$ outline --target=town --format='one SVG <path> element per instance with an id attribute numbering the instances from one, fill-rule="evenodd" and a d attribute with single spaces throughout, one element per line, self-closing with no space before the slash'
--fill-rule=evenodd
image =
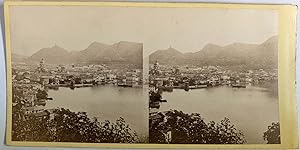
<path id="1" fill-rule="evenodd" d="M 245 70 L 246 69 L 238 70 L 231 70 L 224 67 L 218 66 L 201 66 L 203 67 L 195 66 L 188 66 L 160 65 L 157 60 L 150 68 L 149 84 L 150 108 L 159 108 L 159 102 L 165 102 L 168 100 L 162 100 L 160 94 L 163 91 L 167 92 L 171 92 L 175 89 L 183 89 L 187 91 L 195 89 L 207 88 L 221 86 L 228 86 L 234 88 L 245 88 L 250 85 L 261 85 L 272 82 L 277 81 L 277 69 L 267 69 Z M 158 97 L 156 98 L 151 98 L 151 96 Z"/>
<path id="2" fill-rule="evenodd" d="M 109 85 L 118 86 L 126 88 L 138 88 L 142 87 L 142 73 L 141 69 L 136 69 L 136 67 L 129 64 L 116 65 L 96 64 L 78 64 L 62 65 L 46 64 L 43 58 L 38 64 L 14 63 L 12 65 L 12 100 L 14 115 L 20 119 L 25 119 L 31 116 L 38 118 L 46 118 L 53 117 L 54 108 L 49 109 L 45 107 L 48 100 L 52 100 L 54 99 L 48 96 L 47 90 L 59 90 L 60 87 L 67 87 L 71 89 L 88 87 Z"/>
<path id="3" fill-rule="evenodd" d="M 234 87 L 239 87 L 246 88 L 246 85 L 257 84 L 272 81 L 277 81 L 277 69 L 265 70 L 264 69 L 236 71 L 231 70 L 227 70 L 220 66 L 213 66 L 193 67 L 183 66 L 161 65 L 157 61 L 152 66 L 150 70 L 150 87 L 160 87 L 164 91 L 164 87 L 183 88 L 191 89 L 196 88 L 212 87 L 215 86 L 228 85 Z"/>

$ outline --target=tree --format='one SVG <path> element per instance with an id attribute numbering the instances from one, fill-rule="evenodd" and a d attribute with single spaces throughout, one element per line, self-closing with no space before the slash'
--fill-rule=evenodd
<path id="1" fill-rule="evenodd" d="M 33 116 L 29 116 L 29 118 L 25 119 L 18 118 L 14 117 L 12 119 L 13 123 L 12 124 L 12 140 L 17 141 L 39 141 L 48 142 L 52 141 L 51 138 L 50 128 L 49 126 L 47 118 L 40 119 Z"/>
<path id="2" fill-rule="evenodd" d="M 230 122 L 228 118 L 226 118 L 219 123 L 216 123 L 213 121 L 206 123 L 203 119 L 198 113 L 186 114 L 181 111 L 173 110 L 175 111 L 169 111 L 165 113 L 163 119 L 150 119 L 149 122 L 150 126 L 149 127 L 149 139 L 150 143 L 158 143 L 189 144 L 241 144 L 246 142 L 243 134 L 234 127 Z M 168 142 L 166 134 L 171 133 L 171 138 Z"/>
<path id="3" fill-rule="evenodd" d="M 195 86 L 195 79 L 192 78 L 188 80 L 189 85 L 191 86 Z"/>
<path id="4" fill-rule="evenodd" d="M 79 77 L 78 77 L 74 78 L 75 85 L 76 84 L 82 84 L 82 79 Z"/>
<path id="5" fill-rule="evenodd" d="M 216 123 L 213 121 L 212 120 L 209 124 L 208 122 L 208 134 L 207 132 L 208 139 L 208 143 L 211 144 L 242 144 L 246 142 L 242 133 L 235 128 L 233 124 L 232 126 L 229 119 L 225 117 L 222 121 L 221 119 L 221 123 Z"/>
<path id="6" fill-rule="evenodd" d="M 149 91 L 149 98 L 150 102 L 154 102 L 161 101 L 162 97 L 159 91 L 157 92 L 153 91 Z"/>
<path id="7" fill-rule="evenodd" d="M 111 123 L 107 120 L 101 123 L 100 124 L 100 138 L 102 142 L 111 143 L 132 143 L 136 141 L 137 140 L 137 136 L 135 132 L 132 132 L 130 127 L 129 126 L 121 116 L 115 123 Z"/>
<path id="8" fill-rule="evenodd" d="M 266 142 L 267 140 L 267 144 L 278 144 L 282 143 L 280 141 L 280 126 L 279 122 L 273 122 L 269 127 L 268 125 L 268 129 L 265 133 L 264 131 L 263 137 Z"/>
<path id="9" fill-rule="evenodd" d="M 48 95 L 48 93 L 44 90 L 38 89 L 36 96 L 36 97 L 38 100 L 43 99 L 47 99 Z"/>
<path id="10" fill-rule="evenodd" d="M 27 119 L 13 118 L 12 137 L 13 141 L 37 141 L 60 142 L 74 142 L 97 143 L 133 143 L 137 141 L 137 136 L 135 132 L 131 130 L 129 126 L 123 118 L 117 119 L 115 123 L 110 123 L 109 121 L 99 122 L 96 118 L 90 119 L 85 112 L 73 112 L 68 109 L 61 108 L 54 111 L 54 119 L 46 118 L 37 118 L 31 115 Z"/>

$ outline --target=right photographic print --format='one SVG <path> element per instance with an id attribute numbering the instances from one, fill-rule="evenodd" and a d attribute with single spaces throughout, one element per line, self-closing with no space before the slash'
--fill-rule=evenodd
<path id="1" fill-rule="evenodd" d="M 249 9 L 199 8 L 195 9 L 191 8 L 162 9 L 156 8 L 163 15 L 156 15 L 153 22 L 149 22 L 153 28 L 149 30 L 158 37 L 144 43 L 144 50 L 149 59 L 148 71 L 149 93 L 149 142 L 157 144 L 281 144 L 280 133 L 278 87 L 278 15 L 276 11 L 259 9 Z"/>

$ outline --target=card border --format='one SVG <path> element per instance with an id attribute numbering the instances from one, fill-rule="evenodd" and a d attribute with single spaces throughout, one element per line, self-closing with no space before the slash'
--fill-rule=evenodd
<path id="1" fill-rule="evenodd" d="M 236 4 L 214 3 L 189 3 L 143 2 L 97 2 L 75 1 L 4 1 L 4 8 L 5 30 L 6 55 L 7 103 L 6 140 L 6 144 L 13 146 L 54 147 L 87 147 L 110 148 L 281 148 L 298 148 L 297 110 L 296 107 L 296 29 L 296 18 L 297 6 L 293 5 L 252 4 Z M 62 142 L 38 142 L 12 141 L 11 138 L 12 104 L 11 59 L 10 26 L 9 8 L 12 6 L 81 6 L 117 7 L 145 7 L 182 8 L 203 8 L 236 9 L 261 9 L 277 11 L 279 19 L 278 50 L 278 78 L 279 110 L 279 114 L 281 138 L 281 144 L 243 144 L 239 145 L 229 144 L 162 144 L 128 144 L 106 143 L 84 143 Z"/>

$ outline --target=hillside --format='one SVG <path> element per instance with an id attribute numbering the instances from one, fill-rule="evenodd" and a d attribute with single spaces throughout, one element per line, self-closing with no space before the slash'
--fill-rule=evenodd
<path id="1" fill-rule="evenodd" d="M 181 64 L 204 65 L 212 65 L 229 66 L 233 66 L 238 65 L 245 66 L 253 68 L 263 68 L 276 67 L 277 65 L 278 50 L 277 49 L 277 36 L 275 36 L 270 38 L 264 42 L 260 44 L 235 43 L 228 45 L 224 46 L 220 46 L 213 44 L 209 44 L 199 51 L 191 53 L 181 53 L 177 50 L 172 52 L 168 49 L 164 50 L 158 50 L 150 55 L 150 63 L 154 63 L 156 60 L 162 64 Z"/>
<path id="2" fill-rule="evenodd" d="M 49 63 L 60 63 L 60 62 L 64 63 L 68 61 L 69 53 L 68 51 L 56 45 L 55 46 L 48 48 L 43 48 L 39 50 L 39 51 L 35 53 L 26 60 L 35 61 L 39 61 L 43 58 L 48 61 L 46 62 Z"/>
<path id="3" fill-rule="evenodd" d="M 29 61 L 38 61 L 44 58 L 46 63 L 59 64 L 82 63 L 110 63 L 115 62 L 135 64 L 142 64 L 143 47 L 142 43 L 138 43 L 122 41 L 111 45 L 95 42 L 91 43 L 86 49 L 79 51 L 72 51 L 70 52 L 56 45 L 52 47 L 48 48 L 42 48 L 27 59 Z"/>
<path id="4" fill-rule="evenodd" d="M 169 48 L 165 50 L 158 50 L 151 54 L 150 57 L 150 63 L 152 60 L 152 62 L 156 61 L 161 62 L 167 64 L 173 64 L 180 63 L 176 61 L 182 61 L 184 58 L 184 54 L 173 48 Z"/>
<path id="5" fill-rule="evenodd" d="M 11 60 L 14 62 L 25 62 L 26 58 L 26 56 L 21 55 L 13 53 L 11 55 Z"/>

